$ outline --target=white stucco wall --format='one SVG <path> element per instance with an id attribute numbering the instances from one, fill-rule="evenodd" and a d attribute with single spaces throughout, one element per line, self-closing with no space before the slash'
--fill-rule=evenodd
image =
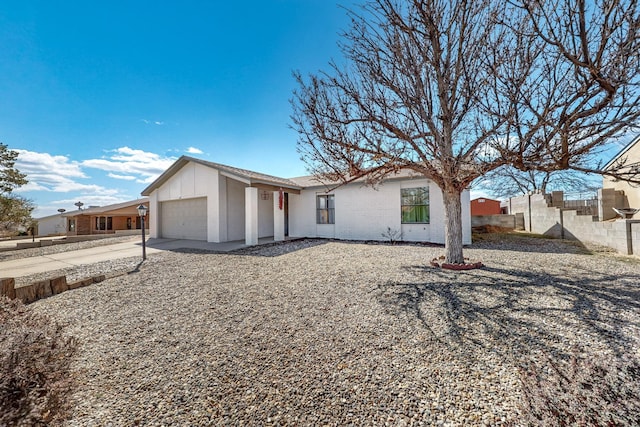
<path id="1" fill-rule="evenodd" d="M 289 195 L 289 235 L 299 237 L 320 237 L 353 240 L 387 240 L 382 234 L 389 228 L 402 233 L 402 241 L 423 241 L 435 243 L 444 243 L 444 212 L 442 192 L 433 182 L 425 179 L 388 181 L 376 188 L 366 187 L 356 184 L 346 185 L 334 190 L 335 198 L 335 225 L 316 224 L 316 195 L 326 194 L 323 189 L 313 188 L 302 190 L 301 195 Z M 429 187 L 430 211 L 430 224 L 401 224 L 401 188 L 425 187 Z M 462 196 L 463 244 L 471 244 L 471 236 L 470 194 L 466 190 Z"/>
<path id="2" fill-rule="evenodd" d="M 389 229 L 402 233 L 402 240 L 444 243 L 444 210 L 441 190 L 428 179 L 389 180 L 375 188 L 354 184 L 346 185 L 335 190 L 335 224 L 316 224 L 316 195 L 325 193 L 323 188 L 311 188 L 302 190 L 299 194 L 288 193 L 288 213 L 289 237 L 320 237 L 353 240 L 387 240 L 383 233 Z M 245 189 L 249 183 L 239 178 L 195 162 L 189 162 L 149 195 L 150 213 L 150 237 L 161 237 L 160 204 L 165 201 L 207 197 L 207 242 L 217 242 L 245 240 Z M 430 224 L 401 224 L 401 189 L 428 186 L 430 203 Z M 274 192 L 260 188 L 257 193 L 258 221 L 258 237 L 274 236 Z M 463 243 L 471 243 L 470 195 L 468 191 L 462 195 L 463 217 Z"/>
<path id="3" fill-rule="evenodd" d="M 66 233 L 66 218 L 59 214 L 54 215 L 36 219 L 38 226 L 38 235 L 42 236 L 53 235 L 61 235 Z"/>
<path id="4" fill-rule="evenodd" d="M 274 234 L 274 229 L 273 192 L 265 189 L 258 189 L 258 238 L 273 236 Z"/>
<path id="5" fill-rule="evenodd" d="M 625 205 L 627 206 L 615 206 L 618 207 L 623 207 L 640 208 L 640 185 L 635 184 L 631 184 L 625 181 L 617 181 L 612 178 L 603 177 L 603 188 L 612 188 L 616 190 L 622 190 L 627 199 Z M 626 164 L 632 164 L 640 161 L 640 140 L 637 140 L 624 154 L 622 157 L 626 159 Z M 633 217 L 636 219 L 640 218 L 640 214 L 637 214 Z"/>
<path id="6" fill-rule="evenodd" d="M 226 203 L 227 205 L 226 209 L 228 241 L 245 240 L 245 189 L 247 185 L 238 181 L 232 179 L 226 178 L 226 192 L 227 196 Z"/>
<path id="7" fill-rule="evenodd" d="M 177 200 L 200 197 L 207 197 L 207 210 L 208 214 L 207 231 L 207 241 L 214 242 L 220 241 L 219 197 L 219 174 L 217 170 L 195 163 L 190 162 L 180 169 L 161 186 L 150 194 L 150 237 L 156 238 L 162 235 L 160 228 L 160 203 L 164 201 Z"/>
<path id="8" fill-rule="evenodd" d="M 289 236 L 294 237 L 316 237 L 315 210 L 315 193 L 313 190 L 303 191 L 299 194 L 288 194 L 289 221 Z"/>

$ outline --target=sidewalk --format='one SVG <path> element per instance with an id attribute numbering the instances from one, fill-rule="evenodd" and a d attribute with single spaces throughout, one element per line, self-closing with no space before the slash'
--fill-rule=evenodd
<path id="1" fill-rule="evenodd" d="M 0 262 L 0 278 L 14 277 L 14 278 L 77 266 L 109 261 L 115 259 L 139 256 L 142 259 L 142 249 L 140 240 L 101 246 L 85 249 L 68 251 L 47 255 L 24 258 Z M 147 255 L 169 250 L 186 249 L 196 249 L 223 252 L 230 251 L 246 247 L 244 241 L 239 241 L 220 243 L 210 243 L 202 241 L 171 239 L 148 239 L 146 246 Z M 259 244 L 264 244 L 273 242 L 272 238 L 260 239 Z"/>

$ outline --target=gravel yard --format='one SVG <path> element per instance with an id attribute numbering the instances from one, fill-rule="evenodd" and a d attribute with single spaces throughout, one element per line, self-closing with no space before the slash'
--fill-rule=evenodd
<path id="1" fill-rule="evenodd" d="M 223 254 L 175 251 L 152 255 L 137 271 L 33 303 L 31 307 L 56 319 L 80 344 L 72 367 L 78 386 L 71 398 L 74 409 L 68 426 L 112 425 L 521 425 L 523 391 L 519 373 L 522 366 L 543 365 L 548 358 L 566 362 L 573 353 L 590 360 L 603 357 L 640 359 L 640 261 L 555 240 L 515 237 L 499 241 L 489 238 L 466 249 L 466 255 L 487 265 L 482 269 L 459 272 L 430 268 L 429 261 L 442 253 L 442 248 L 406 245 L 397 246 L 311 240 L 298 241 Z M 94 265 L 91 273 L 129 267 L 121 259 L 116 266 Z"/>

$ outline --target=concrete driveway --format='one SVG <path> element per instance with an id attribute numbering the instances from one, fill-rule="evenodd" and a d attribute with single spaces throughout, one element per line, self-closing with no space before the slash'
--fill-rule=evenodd
<path id="1" fill-rule="evenodd" d="M 73 250 L 46 255 L 30 257 L 0 262 L 0 277 L 10 277 L 14 278 L 77 266 L 102 262 L 120 258 L 125 258 L 138 256 L 142 258 L 141 241 L 137 240 L 130 241 L 78 250 Z M 168 250 L 187 249 L 195 249 L 222 252 L 230 251 L 246 247 L 244 241 L 239 241 L 220 243 L 210 243 L 202 241 L 171 239 L 148 239 L 146 245 L 146 251 L 148 255 Z M 259 240 L 259 244 L 265 244 L 273 242 L 273 238 L 264 238 Z"/>

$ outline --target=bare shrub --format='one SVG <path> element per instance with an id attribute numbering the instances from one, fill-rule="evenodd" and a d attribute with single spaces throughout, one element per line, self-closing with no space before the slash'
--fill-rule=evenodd
<path id="1" fill-rule="evenodd" d="M 396 229 L 392 229 L 391 227 L 387 227 L 387 229 L 382 233 L 381 234 L 382 237 L 389 241 L 389 243 L 394 244 L 398 241 L 403 239 L 402 238 L 402 233 L 401 231 Z"/>
<path id="2" fill-rule="evenodd" d="M 63 336 L 60 326 L 50 322 L 47 317 L 39 315 L 24 305 L 18 300 L 10 300 L 3 296 L 0 300 L 0 425 L 18 426 L 25 425 L 47 425 L 58 424 L 65 418 L 69 408 L 65 398 L 73 384 L 69 374 L 69 361 L 76 348 L 75 339 Z"/>
<path id="3" fill-rule="evenodd" d="M 592 355 L 588 358 L 579 357 L 576 351 L 568 361 L 560 361 L 546 355 L 542 361 L 529 360 L 519 369 L 525 397 L 522 409 L 530 425 L 587 426 L 618 426 L 637 425 L 640 419 L 640 363 L 636 360 L 624 357 L 616 358 L 610 356 Z"/>

